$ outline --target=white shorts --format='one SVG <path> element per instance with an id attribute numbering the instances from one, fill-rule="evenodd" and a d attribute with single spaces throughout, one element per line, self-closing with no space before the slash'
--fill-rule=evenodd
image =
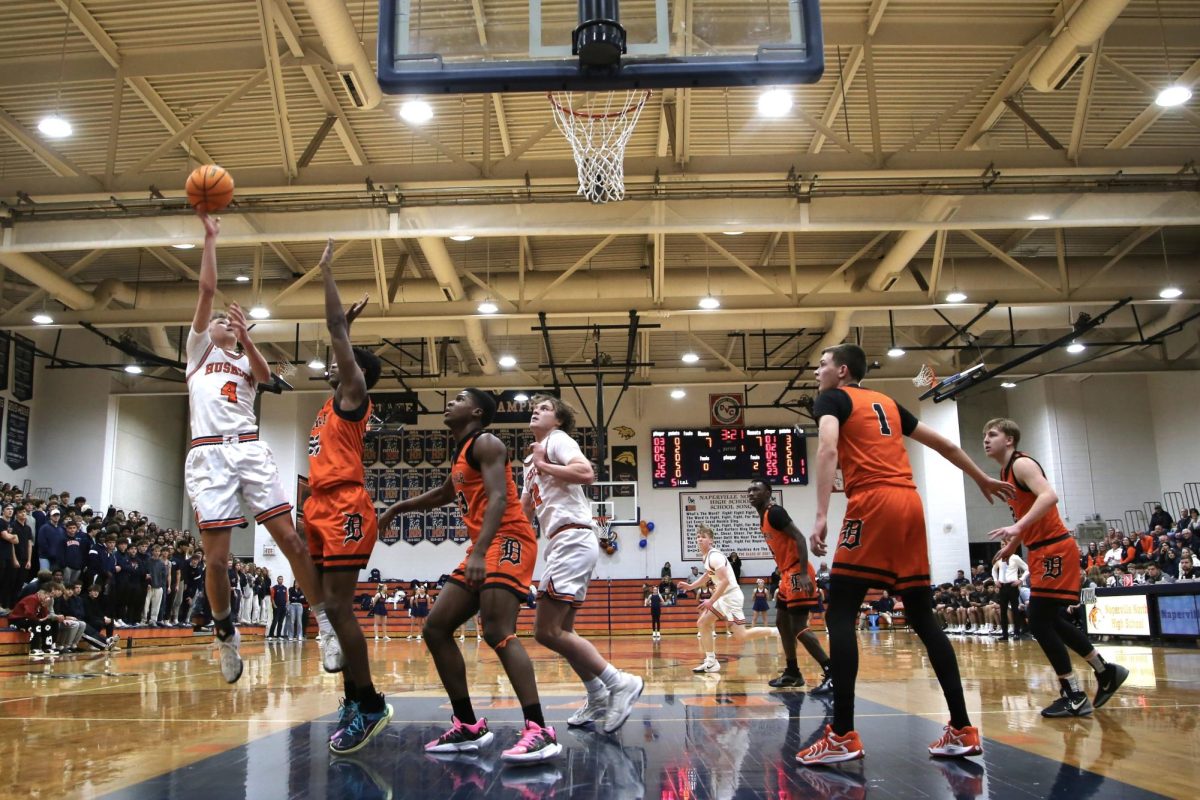
<path id="1" fill-rule="evenodd" d="M 539 585 L 539 596 L 544 595 L 558 601 L 569 602 L 577 608 L 583 604 L 590 579 L 599 555 L 598 537 L 594 528 L 590 526 L 585 528 L 574 527 L 562 529 L 551 538 L 547 546 L 545 569 Z"/>
<path id="2" fill-rule="evenodd" d="M 743 609 L 744 597 L 739 587 L 726 591 L 723 596 L 714 602 L 712 611 L 716 617 L 723 621 L 730 621 L 740 624 L 746 624 Z"/>
<path id="3" fill-rule="evenodd" d="M 260 440 L 238 442 L 236 436 L 226 438 L 226 443 L 193 446 L 185 460 L 185 483 L 200 530 L 227 528 L 247 524 L 237 499 L 239 492 L 259 524 L 282 514 L 290 514 L 293 508 L 285 493 L 270 448 Z"/>

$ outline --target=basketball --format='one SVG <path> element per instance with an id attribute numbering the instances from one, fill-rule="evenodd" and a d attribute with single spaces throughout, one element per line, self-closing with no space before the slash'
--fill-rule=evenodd
<path id="1" fill-rule="evenodd" d="M 234 181 L 229 172 L 218 165 L 206 165 L 197 168 L 190 174 L 186 184 L 186 189 L 189 205 L 200 213 L 212 213 L 222 211 L 232 201 L 234 192 Z"/>

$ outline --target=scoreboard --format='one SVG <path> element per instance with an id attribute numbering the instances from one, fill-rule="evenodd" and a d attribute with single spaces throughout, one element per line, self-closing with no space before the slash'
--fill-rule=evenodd
<path id="1" fill-rule="evenodd" d="M 660 430 L 652 431 L 652 475 L 654 488 L 678 488 L 693 487 L 703 480 L 737 480 L 762 479 L 771 484 L 808 484 L 806 438 L 791 428 L 768 428 L 728 427 L 723 428 Z"/>

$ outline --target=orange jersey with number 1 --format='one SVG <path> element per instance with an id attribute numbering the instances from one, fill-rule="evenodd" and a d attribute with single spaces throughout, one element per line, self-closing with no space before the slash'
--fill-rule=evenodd
<path id="1" fill-rule="evenodd" d="M 846 386 L 841 388 L 852 401 L 853 407 L 846 421 L 841 425 L 838 446 L 838 462 L 843 472 L 846 493 L 848 497 L 865 488 L 883 486 L 915 489 L 910 462 L 904 445 L 899 407 L 893 399 L 881 393 L 855 386 Z"/>

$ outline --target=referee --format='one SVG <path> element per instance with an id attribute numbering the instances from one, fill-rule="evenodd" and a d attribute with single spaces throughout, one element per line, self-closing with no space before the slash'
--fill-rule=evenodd
<path id="1" fill-rule="evenodd" d="M 999 590 L 999 595 L 1001 634 L 1000 641 L 1008 640 L 1008 615 L 1011 607 L 1013 618 L 1014 638 L 1020 638 L 1021 632 L 1019 610 L 1019 588 L 1028 570 L 1028 565 L 1015 553 L 1005 559 L 994 562 L 992 569 L 992 577 Z"/>

